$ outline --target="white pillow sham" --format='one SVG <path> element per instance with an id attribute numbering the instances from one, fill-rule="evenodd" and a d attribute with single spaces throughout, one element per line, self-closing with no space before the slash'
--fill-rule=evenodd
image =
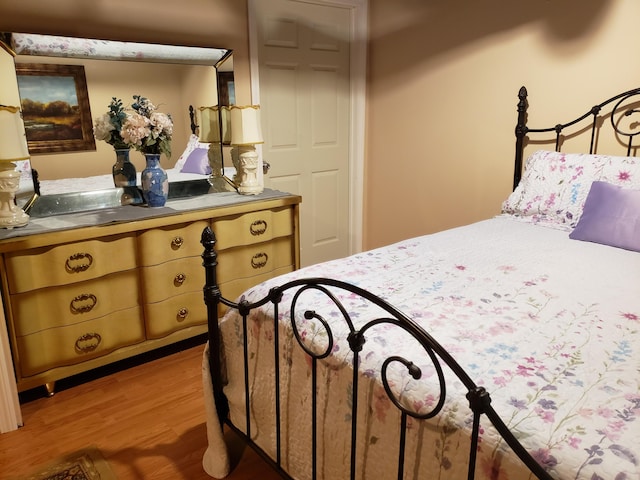
<path id="1" fill-rule="evenodd" d="M 640 158 L 592 154 L 579 154 L 540 150 L 531 154 L 525 164 L 525 169 L 520 183 L 502 205 L 502 212 L 521 217 L 526 217 L 537 223 L 543 223 L 569 230 L 575 227 L 582 213 L 587 196 L 594 181 L 602 181 L 629 188 L 640 188 Z"/>

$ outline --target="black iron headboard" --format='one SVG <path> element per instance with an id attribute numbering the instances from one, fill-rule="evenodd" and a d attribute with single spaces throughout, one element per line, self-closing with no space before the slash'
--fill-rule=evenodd
<path id="1" fill-rule="evenodd" d="M 518 92 L 519 101 L 517 107 L 518 115 L 517 124 L 515 129 L 516 143 L 513 188 L 517 186 L 522 175 L 524 148 L 530 133 L 538 133 L 555 132 L 555 150 L 560 151 L 563 139 L 566 135 L 565 129 L 574 126 L 585 128 L 591 132 L 591 139 L 588 153 L 593 154 L 595 150 L 597 133 L 602 126 L 605 118 L 609 117 L 613 129 L 620 139 L 627 137 L 626 146 L 626 153 L 628 157 L 633 149 L 638 148 L 639 144 L 633 145 L 633 138 L 640 134 L 640 127 L 634 132 L 623 131 L 619 126 L 619 122 L 622 117 L 627 117 L 635 113 L 640 113 L 640 97 L 629 104 L 624 103 L 633 96 L 640 96 L 640 88 L 629 90 L 614 96 L 590 108 L 587 112 L 568 122 L 557 124 L 551 127 L 543 128 L 531 128 L 527 125 L 528 95 L 527 90 L 523 85 Z M 611 110 L 603 112 L 603 108 L 615 102 Z M 640 126 L 639 121 L 635 126 Z"/>

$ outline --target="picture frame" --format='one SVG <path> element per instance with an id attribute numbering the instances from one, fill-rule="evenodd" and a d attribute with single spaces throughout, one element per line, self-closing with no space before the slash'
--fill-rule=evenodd
<path id="1" fill-rule="evenodd" d="M 17 63 L 15 66 L 21 105 L 28 147 L 31 154 L 53 153 L 96 150 L 85 72 L 83 65 L 35 64 Z"/>

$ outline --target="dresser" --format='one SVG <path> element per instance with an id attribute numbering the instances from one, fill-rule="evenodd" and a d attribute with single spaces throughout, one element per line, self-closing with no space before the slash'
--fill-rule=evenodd
<path id="1" fill-rule="evenodd" d="M 200 240 L 203 229 L 209 225 L 217 236 L 218 278 L 222 293 L 226 298 L 234 299 L 252 285 L 299 267 L 298 196 L 266 190 L 262 195 L 248 197 L 233 193 L 213 194 L 186 200 L 177 200 L 160 209 L 132 206 L 32 220 L 24 230 L 0 231 L 0 250 L 2 270 L 2 295 L 18 389 L 22 391 L 43 385 L 52 393 L 58 380 L 205 333 L 207 329 L 206 306 L 203 299 L 204 273 Z"/>

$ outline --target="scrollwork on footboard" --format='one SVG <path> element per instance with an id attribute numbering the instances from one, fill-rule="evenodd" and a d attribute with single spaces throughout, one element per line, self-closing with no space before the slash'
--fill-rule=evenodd
<path id="1" fill-rule="evenodd" d="M 420 365 L 402 354 L 388 356 L 382 361 L 379 374 L 380 380 L 389 399 L 400 411 L 397 479 L 404 479 L 405 447 L 408 416 L 420 420 L 434 417 L 440 413 L 445 403 L 447 391 L 443 363 L 450 369 L 465 387 L 467 400 L 473 416 L 468 465 L 468 479 L 474 479 L 481 416 L 486 415 L 502 438 L 536 477 L 548 480 L 552 478 L 533 458 L 519 442 L 492 407 L 489 393 L 473 381 L 447 350 L 417 323 L 383 299 L 359 287 L 336 279 L 318 278 L 296 279 L 272 288 L 267 296 L 255 302 L 248 302 L 243 296 L 237 304 L 225 299 L 218 288 L 215 269 L 218 260 L 214 248 L 216 239 L 208 226 L 201 235 L 204 252 L 202 256 L 206 274 L 204 294 L 209 316 L 210 363 L 214 396 L 221 421 L 227 421 L 228 405 L 223 393 L 218 322 L 218 308 L 221 303 L 238 310 L 243 319 L 245 393 L 246 413 L 246 440 L 251 439 L 250 392 L 248 377 L 247 341 L 247 318 L 253 309 L 269 304 L 273 306 L 273 318 L 288 320 L 295 340 L 310 359 L 311 369 L 311 454 L 312 478 L 317 478 L 318 416 L 318 363 L 330 356 L 339 340 L 347 344 L 352 355 L 352 392 L 350 396 L 351 422 L 350 479 L 356 479 L 357 451 L 357 427 L 359 401 L 358 388 L 362 374 L 360 367 L 363 351 L 368 347 L 367 334 L 371 329 L 382 326 L 402 329 L 420 344 L 435 371 L 440 392 L 437 402 L 432 406 L 423 410 L 411 408 L 396 393 L 388 374 L 389 369 L 400 366 L 413 380 L 419 380 L 424 376 Z M 274 464 L 281 469 L 281 421 L 279 357 L 279 328 L 274 328 L 273 341 L 276 364 L 274 376 L 276 446 Z M 326 297 L 330 310 L 331 323 L 326 313 L 305 308 L 302 299 L 305 294 Z M 350 310 L 344 299 L 370 305 L 376 315 L 354 321 L 355 312 Z M 317 332 L 313 339 L 309 339 L 309 331 Z M 290 312 L 288 319 L 280 312 Z M 280 305 L 289 297 L 283 310 Z M 343 322 L 336 325 L 337 318 Z"/>

